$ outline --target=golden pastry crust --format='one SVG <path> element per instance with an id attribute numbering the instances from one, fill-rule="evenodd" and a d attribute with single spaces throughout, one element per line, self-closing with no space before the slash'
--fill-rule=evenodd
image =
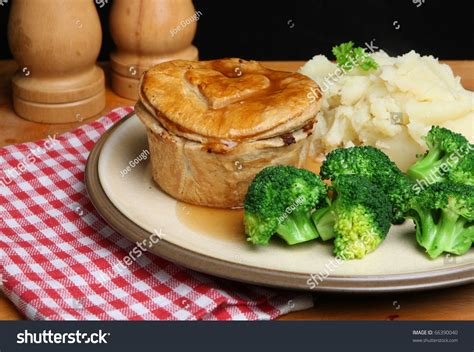
<path id="1" fill-rule="evenodd" d="M 241 142 L 269 138 L 303 127 L 319 110 L 320 100 L 312 102 L 308 97 L 309 92 L 319 92 L 318 86 L 310 79 L 298 73 L 284 72 L 267 69 L 257 62 L 232 58 L 201 62 L 178 60 L 160 64 L 147 71 L 141 78 L 139 98 L 153 116 L 169 131 L 176 135 L 205 144 L 231 146 Z"/>
<path id="2" fill-rule="evenodd" d="M 300 168 L 305 164 L 311 141 L 309 137 L 312 133 L 321 99 L 309 99 L 308 94 L 314 97 L 315 92 L 319 93 L 319 88 L 312 80 L 300 74 L 269 70 L 256 62 L 237 59 L 223 59 L 203 62 L 184 61 L 180 60 L 159 64 L 142 75 L 139 94 L 140 98 L 135 108 L 135 112 L 146 126 L 151 156 L 153 178 L 163 190 L 178 200 L 211 207 L 234 208 L 242 206 L 248 187 L 256 174 L 269 165 L 292 165 Z"/>
<path id="3" fill-rule="evenodd" d="M 242 206 L 248 187 L 256 174 L 264 168 L 273 165 L 292 165 L 298 167 L 303 167 L 306 161 L 311 140 L 308 136 L 313 128 L 300 129 L 291 134 L 292 138 L 291 144 L 279 137 L 239 144 L 236 148 L 226 153 L 214 153 L 203 150 L 202 144 L 173 134 L 166 130 L 147 110 L 139 101 L 135 107 L 135 111 L 147 128 L 147 132 L 151 158 L 153 179 L 164 191 L 176 199 L 192 204 L 222 208 L 237 208 Z"/>

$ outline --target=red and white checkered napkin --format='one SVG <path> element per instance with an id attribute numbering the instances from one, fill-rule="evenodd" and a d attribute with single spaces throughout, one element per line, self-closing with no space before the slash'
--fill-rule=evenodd
<path id="1" fill-rule="evenodd" d="M 182 320 L 205 319 L 236 319 L 240 320 L 271 319 L 291 311 L 308 308 L 312 305 L 311 296 L 266 289 L 207 276 L 184 268 L 147 253 L 143 255 L 134 263 L 116 275 L 111 276 L 112 268 L 125 257 L 134 245 L 110 228 L 98 215 L 88 198 L 84 183 L 84 171 L 88 154 L 102 133 L 133 109 L 128 107 L 114 110 L 107 115 L 74 131 L 37 142 L 5 147 L 0 149 L 0 187 L 0 276 L 5 295 L 30 319 L 177 319 Z"/>

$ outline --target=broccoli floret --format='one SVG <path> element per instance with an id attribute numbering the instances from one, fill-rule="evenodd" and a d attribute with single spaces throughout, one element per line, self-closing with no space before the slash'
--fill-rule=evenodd
<path id="1" fill-rule="evenodd" d="M 459 163 L 451 169 L 447 176 L 450 181 L 463 184 L 474 186 L 474 145 L 471 144 L 469 153 L 459 161 Z"/>
<path id="2" fill-rule="evenodd" d="M 358 146 L 349 148 L 339 148 L 329 153 L 322 165 L 320 174 L 322 178 L 327 179 L 335 180 L 342 175 L 353 174 L 363 176 L 380 188 L 384 192 L 387 194 L 392 204 L 392 224 L 400 223 L 404 221 L 405 213 L 407 209 L 407 205 L 412 193 L 412 186 L 411 182 L 388 156 L 380 150 L 370 146 Z"/>
<path id="3" fill-rule="evenodd" d="M 467 172 L 471 174 L 471 182 L 472 180 L 472 161 L 465 164 L 466 169 L 462 166 L 459 170 L 457 167 L 470 153 L 472 159 L 472 148 L 466 138 L 462 135 L 434 125 L 424 138 L 428 148 L 427 152 L 419 158 L 417 162 L 410 166 L 407 172 L 408 176 L 414 180 L 424 180 L 431 184 L 447 180 L 450 170 L 457 169 L 456 175 L 452 177 L 457 179 L 463 172 Z"/>
<path id="4" fill-rule="evenodd" d="M 390 201 L 384 191 L 364 177 L 356 175 L 339 175 L 333 182 L 333 197 L 329 205 L 321 207 L 311 215 L 322 240 L 327 240 L 335 237 L 334 244 L 334 253 L 343 259 L 361 258 L 375 250 L 386 236 L 391 226 L 391 214 L 392 210 Z"/>
<path id="5" fill-rule="evenodd" d="M 364 48 L 360 47 L 355 47 L 353 42 L 350 41 L 333 47 L 332 52 L 336 58 L 337 65 L 345 70 L 350 70 L 355 67 L 359 67 L 367 72 L 371 69 L 377 69 L 378 65 L 373 58 L 370 57 L 366 52 Z"/>
<path id="6" fill-rule="evenodd" d="M 412 199 L 408 216 L 414 220 L 416 227 L 416 237 L 417 241 L 426 251 L 431 258 L 435 258 L 445 252 L 457 255 L 461 255 L 467 252 L 471 247 L 474 240 L 474 186 L 465 185 L 446 181 L 428 186 Z"/>
<path id="7" fill-rule="evenodd" d="M 317 238 L 318 234 L 311 218 L 311 213 L 317 205 L 327 199 L 327 186 L 317 175 L 307 170 L 288 166 L 272 166 L 266 168 L 256 175 L 248 190 L 244 203 L 244 227 L 250 243 L 263 245 L 268 244 L 271 237 L 276 233 L 290 245 L 308 241 Z"/>

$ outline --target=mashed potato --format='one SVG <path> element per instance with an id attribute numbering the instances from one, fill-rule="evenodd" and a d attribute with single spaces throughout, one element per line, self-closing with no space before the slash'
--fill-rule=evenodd
<path id="1" fill-rule="evenodd" d="M 346 147 L 356 145 L 371 145 L 379 148 L 385 152 L 404 170 L 415 161 L 416 155 L 425 151 L 427 147 L 421 137 L 425 135 L 433 125 L 439 125 L 463 134 L 473 143 L 474 139 L 474 93 L 463 88 L 459 77 L 455 77 L 450 67 L 440 63 L 431 56 L 421 56 L 413 51 L 399 57 L 391 57 L 381 51 L 370 55 L 379 65 L 378 70 L 363 71 L 357 68 L 342 75 L 335 71 L 339 68 L 324 56 L 318 55 L 304 65 L 299 71 L 316 81 L 323 91 L 323 98 L 315 133 L 315 150 L 321 153 L 321 158 L 326 153 L 338 147 Z M 308 92 L 308 99 L 314 99 L 313 92 Z"/>

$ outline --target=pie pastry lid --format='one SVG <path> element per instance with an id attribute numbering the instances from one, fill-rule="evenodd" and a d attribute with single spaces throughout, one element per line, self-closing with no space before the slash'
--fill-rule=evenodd
<path id="1" fill-rule="evenodd" d="M 299 73 L 269 70 L 257 62 L 233 58 L 208 61 L 191 61 L 177 60 L 160 64 L 150 69 L 142 76 L 139 90 L 140 100 L 154 117 L 171 133 L 204 144 L 227 144 L 271 138 L 301 128 L 319 112 L 321 95 L 318 85 L 313 80 Z"/>

